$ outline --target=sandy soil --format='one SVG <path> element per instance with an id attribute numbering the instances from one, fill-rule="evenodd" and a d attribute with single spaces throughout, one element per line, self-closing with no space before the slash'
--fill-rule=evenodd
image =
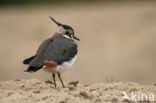
<path id="1" fill-rule="evenodd" d="M 129 96 L 131 92 L 152 93 L 154 96 L 156 93 L 156 86 L 154 85 L 145 86 L 132 82 L 124 83 L 120 82 L 112 83 L 99 83 L 87 85 L 85 84 L 78 83 L 78 81 L 67 83 L 68 82 L 65 83 L 66 87 L 67 88 L 63 88 L 62 89 L 61 84 L 57 83 L 59 87 L 55 88 L 53 87 L 53 83 L 50 81 L 40 81 L 36 79 L 26 80 L 22 80 L 16 79 L 18 80 L 10 81 L 1 81 L 0 84 L 0 103 L 106 103 L 104 102 L 111 103 L 121 103 L 121 97 L 123 96 L 122 92 L 125 91 Z M 141 103 L 148 103 L 146 102 L 138 102 Z M 128 101 L 126 102 L 133 103 L 129 101 Z"/>

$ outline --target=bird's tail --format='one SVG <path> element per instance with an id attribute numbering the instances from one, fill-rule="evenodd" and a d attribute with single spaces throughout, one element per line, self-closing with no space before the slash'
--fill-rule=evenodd
<path id="1" fill-rule="evenodd" d="M 23 63 L 24 64 L 28 64 L 36 57 L 34 56 L 33 56 L 29 58 L 24 60 Z"/>
<path id="2" fill-rule="evenodd" d="M 28 69 L 27 69 L 23 72 L 35 72 L 41 69 L 42 67 L 43 66 L 39 67 L 35 67 L 29 66 Z"/>

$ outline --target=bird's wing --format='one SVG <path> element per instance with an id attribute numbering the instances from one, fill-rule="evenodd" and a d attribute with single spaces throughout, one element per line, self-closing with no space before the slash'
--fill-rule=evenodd
<path id="1" fill-rule="evenodd" d="M 47 49 L 51 42 L 53 42 L 53 38 L 48 38 L 50 39 L 45 40 L 39 47 L 36 54 L 37 55 L 42 53 Z"/>
<path id="2" fill-rule="evenodd" d="M 58 64 L 59 65 L 63 63 L 64 61 L 68 61 L 72 58 L 74 57 L 77 52 L 77 45 L 73 42 L 75 41 L 64 38 L 55 38 L 55 40 L 48 39 L 48 40 L 43 42 L 43 45 L 42 43 L 37 52 L 37 53 L 36 57 L 31 61 L 30 66 L 35 67 L 40 67 L 44 66 L 44 64 L 45 60 L 52 61 Z"/>
<path id="3" fill-rule="evenodd" d="M 77 53 L 77 45 L 73 43 L 73 44 L 70 45 L 69 48 L 64 49 L 63 55 L 65 59 L 65 61 L 70 61 L 73 57 L 74 59 L 74 57 Z"/>
<path id="4" fill-rule="evenodd" d="M 23 61 L 23 64 L 29 64 L 35 57 L 36 56 L 31 56 L 33 57 L 28 58 Z"/>

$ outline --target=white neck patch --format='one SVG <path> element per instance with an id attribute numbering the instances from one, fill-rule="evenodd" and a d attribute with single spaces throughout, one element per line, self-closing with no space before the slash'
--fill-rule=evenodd
<path id="1" fill-rule="evenodd" d="M 66 35 L 62 35 L 65 37 L 69 39 L 72 39 L 68 36 Z"/>

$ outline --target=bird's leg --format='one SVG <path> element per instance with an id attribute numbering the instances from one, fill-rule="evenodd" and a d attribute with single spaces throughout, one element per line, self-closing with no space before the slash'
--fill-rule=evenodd
<path id="1" fill-rule="evenodd" d="M 60 72 L 58 72 L 58 76 L 62 84 L 63 88 L 65 88 L 65 86 L 61 78 L 61 76 Z"/>
<path id="2" fill-rule="evenodd" d="M 56 84 L 55 77 L 55 73 L 52 73 L 52 75 L 54 83 L 55 88 L 56 88 Z"/>

